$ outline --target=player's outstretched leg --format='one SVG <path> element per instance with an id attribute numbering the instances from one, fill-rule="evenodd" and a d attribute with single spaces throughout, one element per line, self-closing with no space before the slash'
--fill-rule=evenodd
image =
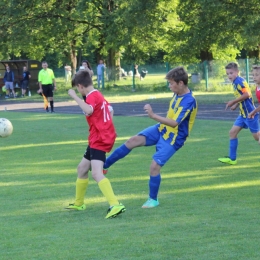
<path id="1" fill-rule="evenodd" d="M 107 169 L 117 161 L 123 158 L 131 152 L 131 149 L 128 149 L 124 143 L 123 145 L 122 145 L 116 149 L 114 151 L 106 160 L 103 167 L 104 168 L 103 173 L 104 174 L 108 173 L 107 172 Z"/>

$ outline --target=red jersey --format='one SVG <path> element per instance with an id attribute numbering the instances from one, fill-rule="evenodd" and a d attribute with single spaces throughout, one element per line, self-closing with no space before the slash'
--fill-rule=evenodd
<path id="1" fill-rule="evenodd" d="M 86 115 L 86 119 L 89 125 L 89 135 L 88 139 L 90 147 L 96 149 L 106 152 L 110 152 L 114 144 L 116 137 L 116 133 L 115 128 L 113 124 L 109 109 L 109 104 L 98 90 L 92 90 L 86 97 L 85 102 L 92 107 L 93 111 L 92 115 Z"/>
<path id="2" fill-rule="evenodd" d="M 258 101 L 259 104 L 260 102 L 260 88 L 256 86 L 255 94 Z"/>

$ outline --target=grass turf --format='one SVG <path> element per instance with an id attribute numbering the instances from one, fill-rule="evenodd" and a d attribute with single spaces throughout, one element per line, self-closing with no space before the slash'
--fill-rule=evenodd
<path id="1" fill-rule="evenodd" d="M 76 169 L 86 147 L 87 132 L 85 118 L 81 115 L 56 115 L 13 112 L 0 112 L 0 117 L 6 117 L 13 123 L 14 129 L 12 136 L 0 140 L 0 186 L 1 208 L 0 214 L 1 228 L 0 245 L 1 259 L 91 259 L 95 260 L 106 259 L 168 259 L 199 259 L 260 259 L 259 244 L 259 192 L 259 145 L 254 141 L 247 129 L 239 134 L 238 165 L 228 166 L 218 163 L 217 158 L 228 154 L 228 132 L 233 122 L 197 120 L 190 137 L 185 145 L 162 169 L 162 182 L 159 195 L 160 207 L 153 209 L 141 209 L 141 205 L 147 199 L 149 166 L 154 147 L 143 147 L 135 149 L 128 156 L 111 167 L 107 176 L 110 180 L 116 194 L 121 202 L 125 204 L 127 211 L 116 218 L 108 220 L 104 219 L 108 205 L 92 178 L 87 192 L 86 200 L 87 210 L 83 212 L 68 212 L 63 209 L 68 203 L 74 200 Z M 143 128 L 154 123 L 151 119 L 136 117 L 114 117 L 118 135 L 115 148 Z"/>

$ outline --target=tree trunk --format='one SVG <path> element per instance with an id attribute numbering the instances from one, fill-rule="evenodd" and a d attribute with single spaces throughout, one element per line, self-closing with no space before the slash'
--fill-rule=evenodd
<path id="1" fill-rule="evenodd" d="M 202 62 L 206 60 L 209 61 L 213 60 L 213 56 L 212 52 L 211 52 L 207 50 L 201 50 L 200 53 L 200 58 Z"/>
<path id="2" fill-rule="evenodd" d="M 75 44 L 73 43 L 71 43 L 70 55 L 72 67 L 72 74 L 73 76 L 76 72 L 77 64 L 77 52 L 75 46 Z"/>
<path id="3" fill-rule="evenodd" d="M 259 59 L 260 57 L 260 45 L 256 48 L 258 49 L 250 50 L 247 52 L 248 58 L 254 58 Z"/>
<path id="4" fill-rule="evenodd" d="M 120 53 L 115 51 L 116 50 L 110 49 L 108 53 L 107 64 L 106 63 L 107 70 L 106 68 L 108 80 L 119 80 L 120 78 Z"/>

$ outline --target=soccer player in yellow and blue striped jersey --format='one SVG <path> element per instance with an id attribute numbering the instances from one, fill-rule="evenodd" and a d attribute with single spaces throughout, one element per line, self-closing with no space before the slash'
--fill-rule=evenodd
<path id="1" fill-rule="evenodd" d="M 227 76 L 232 83 L 235 97 L 235 99 L 230 101 L 226 103 L 226 109 L 230 108 L 231 110 L 235 110 L 239 105 L 240 113 L 231 129 L 229 133 L 230 138 L 229 149 L 229 156 L 217 159 L 221 162 L 232 165 L 237 164 L 237 158 L 238 136 L 239 132 L 243 129 L 249 129 L 253 136 L 256 141 L 259 141 L 259 137 L 260 131 L 259 133 L 258 113 L 255 113 L 253 117 L 250 117 L 250 113 L 255 109 L 251 91 L 249 86 L 245 79 L 239 76 L 239 72 L 238 65 L 232 62 L 225 67 Z"/>
<path id="2" fill-rule="evenodd" d="M 150 168 L 149 193 L 148 200 L 143 204 L 142 208 L 152 208 L 159 205 L 158 196 L 161 180 L 160 170 L 165 164 L 184 144 L 192 129 L 197 112 L 197 103 L 191 91 L 188 87 L 188 75 L 183 67 L 178 67 L 167 72 L 166 79 L 168 80 L 170 89 L 174 94 L 169 106 L 169 108 L 166 118 L 154 113 L 150 104 L 145 104 L 144 109 L 150 118 L 158 122 L 158 123 L 145 129 L 129 139 L 126 143 L 117 148 L 106 160 L 104 167 L 104 174 L 106 173 L 108 168 L 117 161 L 130 153 L 132 149 L 142 146 L 150 146 L 155 145 L 156 148 Z"/>

